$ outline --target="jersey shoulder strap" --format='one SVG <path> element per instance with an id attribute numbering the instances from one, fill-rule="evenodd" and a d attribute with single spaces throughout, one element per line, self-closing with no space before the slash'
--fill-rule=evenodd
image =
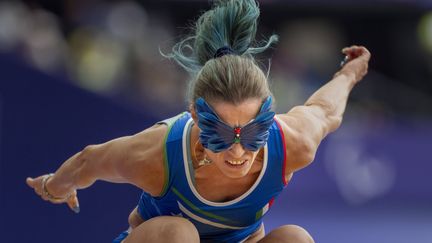
<path id="1" fill-rule="evenodd" d="M 164 147 L 163 151 L 164 155 L 164 174 L 165 180 L 162 192 L 159 197 L 163 197 L 166 193 L 172 184 L 175 173 L 177 170 L 178 164 L 174 157 L 178 157 L 178 155 L 182 150 L 182 146 L 181 146 L 183 131 L 186 121 L 190 119 L 190 113 L 186 112 L 183 112 L 178 115 L 156 123 L 159 124 L 164 124 L 168 126 L 167 132 L 164 138 Z"/>

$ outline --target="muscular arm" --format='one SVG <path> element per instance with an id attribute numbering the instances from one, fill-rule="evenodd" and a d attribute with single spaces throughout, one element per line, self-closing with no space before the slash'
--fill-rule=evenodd
<path id="1" fill-rule="evenodd" d="M 326 135 L 335 130 L 340 126 L 347 102 L 350 93 L 355 84 L 359 82 L 367 72 L 368 62 L 370 58 L 370 54 L 365 47 L 353 47 L 344 49 L 344 53 L 350 57 L 350 61 L 337 73 L 335 74 L 334 78 L 318 90 L 306 101 L 304 105 L 295 107 L 287 113 L 278 115 L 278 118 L 282 121 L 281 125 L 284 132 L 287 152 L 287 158 L 286 175 L 290 175 L 294 172 L 306 166 L 312 162 L 318 147 L 320 143 Z"/>
<path id="2" fill-rule="evenodd" d="M 57 197 L 64 197 L 78 189 L 82 189 L 90 186 L 97 180 L 101 180 L 118 183 L 129 183 L 134 185 L 153 195 L 159 195 L 162 191 L 164 180 L 163 149 L 163 142 L 167 129 L 165 125 L 156 125 L 152 127 L 132 136 L 121 137 L 99 145 L 90 145 L 64 162 L 51 178 L 46 182 L 46 189 L 53 195 Z M 39 195 L 43 195 L 41 185 L 43 176 L 26 181 Z M 69 199 L 67 204 L 73 204 Z"/>

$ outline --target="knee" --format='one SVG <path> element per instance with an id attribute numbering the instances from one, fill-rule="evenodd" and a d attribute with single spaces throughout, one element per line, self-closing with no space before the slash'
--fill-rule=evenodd
<path id="1" fill-rule="evenodd" d="M 158 217 L 152 218 L 142 223 L 137 227 L 133 229 L 124 241 L 126 243 L 145 243 L 149 242 L 151 243 L 155 242 L 164 243 L 181 243 L 186 242 L 195 243 L 199 243 L 199 235 L 197 230 L 193 224 L 188 220 L 184 218 L 179 217 L 167 216 L 160 216 Z"/>
<path id="2" fill-rule="evenodd" d="M 295 225 L 284 225 L 271 232 L 272 235 L 273 233 L 273 237 L 278 239 L 281 240 L 277 242 L 296 243 L 314 243 L 314 241 L 311 235 L 303 228 L 299 226 Z"/>
<path id="3" fill-rule="evenodd" d="M 178 217 L 170 217 L 170 219 L 166 221 L 161 225 L 160 232 L 163 237 L 166 238 L 166 242 L 199 242 L 199 234 L 195 226 L 188 220 L 184 218 Z"/>

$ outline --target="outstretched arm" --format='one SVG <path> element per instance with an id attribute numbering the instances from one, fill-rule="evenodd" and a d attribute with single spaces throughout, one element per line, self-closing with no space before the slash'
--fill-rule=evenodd
<path id="1" fill-rule="evenodd" d="M 304 105 L 295 107 L 287 113 L 278 115 L 278 118 L 282 121 L 281 125 L 284 132 L 287 152 L 287 158 L 286 175 L 289 176 L 294 172 L 306 166 L 312 162 L 318 147 L 320 143 L 326 135 L 335 130 L 340 126 L 350 92 L 355 85 L 365 76 L 367 72 L 370 55 L 369 51 L 365 47 L 355 46 L 345 48 L 341 51 L 349 57 L 348 62 L 343 66 L 341 70 L 334 75 L 333 79 L 319 89 L 306 101 Z"/>
<path id="2" fill-rule="evenodd" d="M 64 162 L 53 176 L 43 175 L 36 178 L 27 178 L 27 184 L 34 189 L 36 193 L 42 197 L 42 199 L 55 203 L 67 203 L 71 209 L 77 212 L 79 210 L 78 201 L 76 190 L 85 188 L 90 186 L 97 180 L 103 180 L 118 183 L 129 183 L 135 185 L 140 188 L 153 195 L 157 195 L 162 191 L 164 180 L 163 153 L 163 138 L 166 132 L 166 126 L 162 125 L 156 125 L 133 136 L 121 137 L 99 145 L 90 145 Z M 49 197 L 46 192 L 55 198 Z"/>

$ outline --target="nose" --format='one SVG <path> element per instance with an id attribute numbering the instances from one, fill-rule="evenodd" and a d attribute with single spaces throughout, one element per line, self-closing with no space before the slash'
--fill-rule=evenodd
<path id="1" fill-rule="evenodd" d="M 229 150 L 232 157 L 237 158 L 241 158 L 245 152 L 245 150 L 241 144 L 240 143 L 237 143 L 233 144 Z"/>

